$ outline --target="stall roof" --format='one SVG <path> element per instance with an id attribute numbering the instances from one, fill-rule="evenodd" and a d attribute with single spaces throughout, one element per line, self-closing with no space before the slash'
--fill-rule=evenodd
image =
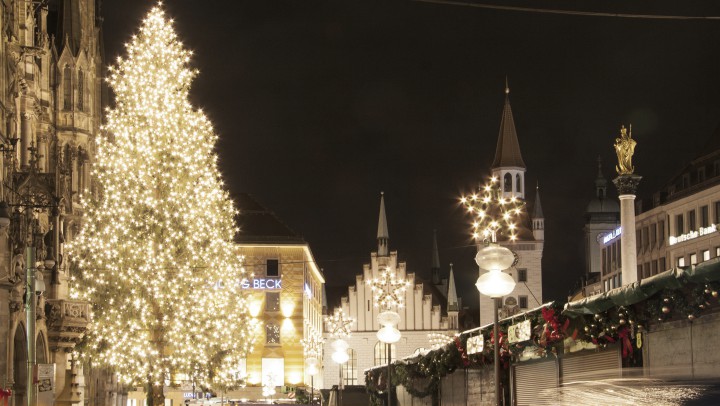
<path id="1" fill-rule="evenodd" d="M 675 268 L 631 284 L 614 289 L 603 293 L 567 303 L 563 312 L 567 316 L 571 317 L 602 312 L 616 306 L 629 306 L 644 301 L 658 292 L 665 289 L 678 289 L 690 283 L 704 283 L 720 281 L 720 258 L 717 257 L 696 266 Z"/>

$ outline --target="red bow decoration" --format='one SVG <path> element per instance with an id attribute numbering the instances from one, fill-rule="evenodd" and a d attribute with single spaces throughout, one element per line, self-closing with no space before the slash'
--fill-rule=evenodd
<path id="1" fill-rule="evenodd" d="M 547 343 L 560 340 L 564 338 L 565 334 L 564 334 L 569 325 L 569 319 L 566 319 L 561 328 L 559 318 L 555 313 L 555 309 L 548 307 L 543 307 L 541 310 L 543 318 L 546 322 L 545 329 L 543 333 Z"/>
<path id="2" fill-rule="evenodd" d="M 625 327 L 618 331 L 618 338 L 622 343 L 622 354 L 623 358 L 633 357 L 633 353 L 632 344 L 629 337 L 629 329 Z"/>
<path id="3" fill-rule="evenodd" d="M 462 347 L 459 337 L 455 337 L 454 341 L 457 348 L 460 354 L 462 362 L 465 367 L 469 366 L 470 362 L 468 358 L 468 356 L 465 350 L 466 349 Z"/>
<path id="4" fill-rule="evenodd" d="M 12 395 L 12 391 L 9 389 L 0 389 L 0 400 L 2 400 L 5 406 L 9 405 L 8 404 L 9 399 Z"/>

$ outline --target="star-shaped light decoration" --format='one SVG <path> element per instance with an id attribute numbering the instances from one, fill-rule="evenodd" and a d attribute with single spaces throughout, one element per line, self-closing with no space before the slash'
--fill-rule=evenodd
<path id="1" fill-rule="evenodd" d="M 341 308 L 336 308 L 333 315 L 326 317 L 326 322 L 328 323 L 328 327 L 331 337 L 341 338 L 345 337 L 349 337 L 351 334 L 351 329 L 352 325 L 355 321 L 353 318 L 348 316 L 344 312 Z"/>
<path id="2" fill-rule="evenodd" d="M 378 278 L 370 279 L 365 282 L 371 287 L 375 299 L 374 306 L 383 309 L 391 309 L 395 307 L 400 308 L 404 307 L 404 293 L 411 283 L 407 280 L 398 278 L 396 274 L 391 267 L 384 267 L 379 272 Z"/>
<path id="3" fill-rule="evenodd" d="M 312 358 L 317 358 L 322 351 L 322 346 L 325 341 L 322 337 L 313 327 L 308 325 L 306 326 L 308 334 L 307 339 L 302 339 L 301 343 L 303 347 L 305 359 Z"/>
<path id="4" fill-rule="evenodd" d="M 468 213 L 473 216 L 473 239 L 488 242 L 497 242 L 497 234 L 504 235 L 511 241 L 515 241 L 517 237 L 517 217 L 521 214 L 525 203 L 516 196 L 505 197 L 500 189 L 498 177 L 491 177 L 489 183 L 482 187 L 479 191 L 468 196 L 464 196 L 459 200 L 465 207 Z"/>

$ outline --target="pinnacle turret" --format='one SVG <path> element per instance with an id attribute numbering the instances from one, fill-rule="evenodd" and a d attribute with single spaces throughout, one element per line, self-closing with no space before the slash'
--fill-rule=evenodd
<path id="1" fill-rule="evenodd" d="M 378 242 L 378 256 L 388 256 L 388 244 L 389 236 L 386 216 L 385 211 L 384 196 L 384 192 L 381 192 L 381 197 L 379 214 L 377 238 Z"/>

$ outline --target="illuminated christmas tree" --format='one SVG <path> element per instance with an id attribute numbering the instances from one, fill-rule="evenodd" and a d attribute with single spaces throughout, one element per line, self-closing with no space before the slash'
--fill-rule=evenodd
<path id="1" fill-rule="evenodd" d="M 144 20 L 139 32 L 127 46 L 127 56 L 110 69 L 109 82 L 116 95 L 116 107 L 107 111 L 107 123 L 96 145 L 96 160 L 93 171 L 95 190 L 84 194 L 85 215 L 80 232 L 69 247 L 74 262 L 73 295 L 90 301 L 93 305 L 93 324 L 86 343 L 87 352 L 94 363 L 111 368 L 127 384 L 148 385 L 155 405 L 164 405 L 162 388 L 166 382 L 193 376 L 201 386 L 229 386 L 240 361 L 252 345 L 255 322 L 249 317 L 240 284 L 246 273 L 233 243 L 236 212 L 220 178 L 214 148 L 217 138 L 208 119 L 188 102 L 189 87 L 197 71 L 187 68 L 191 52 L 184 49 L 161 8 L 155 6 Z"/>

